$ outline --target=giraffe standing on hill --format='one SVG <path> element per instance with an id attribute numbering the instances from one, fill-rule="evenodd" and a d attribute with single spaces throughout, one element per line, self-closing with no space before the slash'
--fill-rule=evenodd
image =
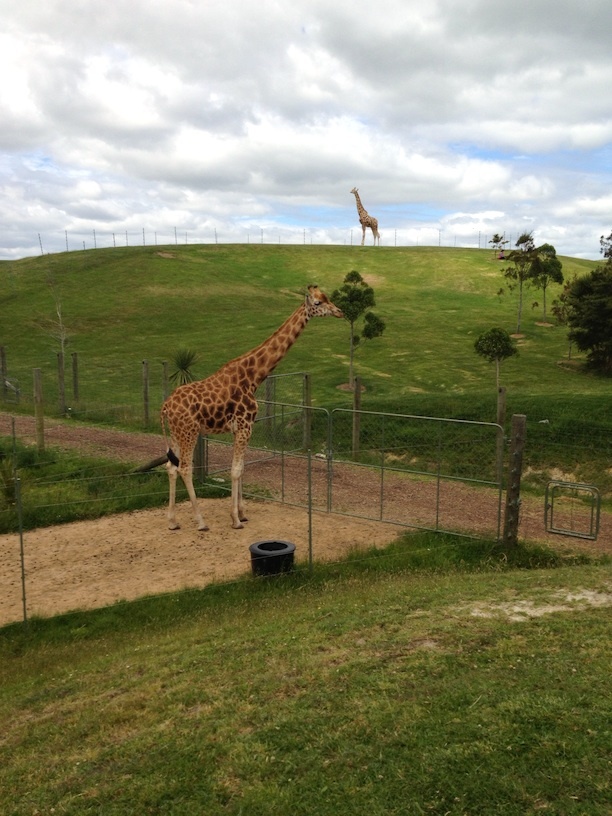
<path id="1" fill-rule="evenodd" d="M 362 227 L 362 238 L 361 245 L 364 245 L 366 230 L 368 227 L 372 230 L 374 238 L 374 245 L 376 245 L 378 238 L 378 245 L 380 245 L 380 235 L 378 229 L 378 220 L 372 216 L 370 216 L 363 206 L 358 193 L 358 188 L 354 187 L 350 192 L 355 195 L 357 210 L 360 223 Z"/>
<path id="2" fill-rule="evenodd" d="M 247 520 L 242 495 L 242 478 L 244 467 L 244 457 L 258 409 L 255 394 L 258 387 L 283 358 L 312 317 L 332 316 L 342 318 L 343 314 L 317 286 L 309 286 L 305 300 L 296 310 L 268 339 L 247 353 L 227 363 L 206 379 L 179 386 L 165 401 L 161 409 L 162 428 L 165 436 L 167 424 L 171 439 L 167 452 L 169 481 L 168 525 L 171 530 L 180 528 L 175 516 L 176 477 L 180 473 L 189 495 L 198 529 L 204 531 L 208 529 L 199 510 L 193 486 L 192 472 L 194 448 L 199 434 L 233 433 L 234 441 L 231 471 L 231 511 L 232 527 L 240 529 Z"/>

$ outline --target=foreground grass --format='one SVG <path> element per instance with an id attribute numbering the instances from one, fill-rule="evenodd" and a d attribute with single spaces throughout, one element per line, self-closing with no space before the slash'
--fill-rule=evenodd
<path id="1" fill-rule="evenodd" d="M 563 567 L 560 557 L 520 547 L 512 562 L 492 545 L 459 543 L 438 537 L 420 536 L 377 556 L 282 579 L 246 582 L 173 595 L 4 629 L 0 634 L 0 812 L 10 814 L 261 814 L 529 814 L 605 814 L 610 806 L 609 608 L 592 605 L 610 598 L 610 573 L 606 564 L 582 563 Z"/>

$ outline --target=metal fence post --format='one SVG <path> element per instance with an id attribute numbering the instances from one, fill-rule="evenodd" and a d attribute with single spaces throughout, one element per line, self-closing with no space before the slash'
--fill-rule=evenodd
<path id="1" fill-rule="evenodd" d="M 311 379 L 310 374 L 304 372 L 303 379 L 303 403 L 305 407 L 304 414 L 303 445 L 304 450 L 310 450 L 311 446 L 312 428 L 312 414 Z"/>
<path id="2" fill-rule="evenodd" d="M 21 490 L 21 481 L 19 475 L 17 464 L 17 450 L 15 420 L 13 416 L 11 421 L 12 433 L 13 465 L 12 473 L 14 486 L 14 497 L 18 523 L 18 528 L 20 544 L 20 557 L 21 573 L 22 595 L 23 619 L 24 623 L 27 624 L 27 609 L 26 586 L 25 559 L 23 532 L 23 510 Z"/>
<path id="3" fill-rule="evenodd" d="M 513 415 L 511 429 L 511 442 L 508 472 L 508 484 L 507 488 L 503 539 L 505 544 L 511 546 L 516 546 L 518 541 L 519 514 L 520 508 L 520 487 L 522 472 L 522 463 L 526 434 L 526 415 Z"/>

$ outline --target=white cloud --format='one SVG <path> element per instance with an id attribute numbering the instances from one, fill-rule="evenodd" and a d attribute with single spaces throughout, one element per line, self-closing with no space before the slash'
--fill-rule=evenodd
<path id="1" fill-rule="evenodd" d="M 612 59 L 608 42 L 612 10 L 607 0 L 579 4 L 576 0 L 471 0 L 380 0 L 375 9 L 360 0 L 261 1 L 255 6 L 245 0 L 119 0 L 105 5 L 90 0 L 1 0 L 0 69 L 5 80 L 0 87 L 0 203 L 0 259 L 38 251 L 36 233 L 49 234 L 48 244 L 63 248 L 66 230 L 156 229 L 173 235 L 176 226 L 208 241 L 215 228 L 230 240 L 239 240 L 255 222 L 292 240 L 310 230 L 319 240 L 344 242 L 356 224 L 350 187 L 359 185 L 370 208 L 377 208 L 383 234 L 437 238 L 452 226 L 459 233 L 512 230 L 530 221 L 543 241 L 557 236 L 559 252 L 598 257 L 600 234 L 609 230 L 612 123 L 608 99 L 612 76 Z"/>

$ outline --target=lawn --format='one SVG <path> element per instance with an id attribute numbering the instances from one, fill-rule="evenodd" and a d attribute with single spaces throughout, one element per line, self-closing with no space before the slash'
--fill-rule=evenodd
<path id="1" fill-rule="evenodd" d="M 37 813 L 94 814 L 266 815 L 443 814 L 602 816 L 610 811 L 609 607 L 611 600 L 610 567 L 596 563 L 566 563 L 557 556 L 523 548 L 511 558 L 493 546 L 418 535 L 384 552 L 285 579 L 254 580 L 177 594 L 0 630 L 0 812 L 16 815 Z"/>

